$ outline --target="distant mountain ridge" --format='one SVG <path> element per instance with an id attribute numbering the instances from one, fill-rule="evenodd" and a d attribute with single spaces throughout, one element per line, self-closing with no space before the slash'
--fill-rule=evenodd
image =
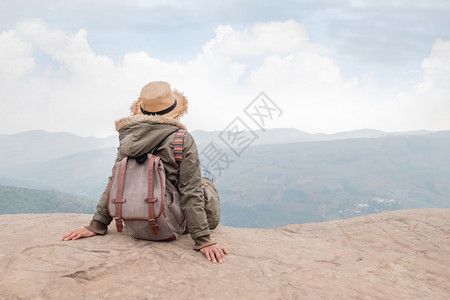
<path id="1" fill-rule="evenodd" d="M 118 135 L 113 135 L 105 138 L 89 137 L 82 137 L 66 132 L 48 132 L 41 130 L 34 130 L 15 134 L 7 135 L 4 134 L 0 135 L 0 162 L 4 167 L 19 164 L 33 162 L 40 162 L 66 156 L 77 153 L 105 148 L 118 147 Z M 276 129 L 254 130 L 254 133 L 259 137 L 251 144 L 254 146 L 268 144 L 279 144 L 312 141 L 321 141 L 347 139 L 370 138 L 404 135 L 420 135 L 432 133 L 426 130 L 405 132 L 397 132 L 389 133 L 371 129 L 364 129 L 332 134 L 326 134 L 320 133 L 314 134 L 303 132 L 299 130 L 291 128 L 280 128 Z M 213 131 L 195 130 L 191 132 L 200 148 L 213 141 L 223 146 L 226 146 L 219 138 L 221 131 Z"/>
<path id="2" fill-rule="evenodd" d="M 0 183 L 5 184 L 9 182 L 4 178 L 10 178 L 15 179 L 20 185 L 20 179 L 25 179 L 29 182 L 24 187 L 35 187 L 40 185 L 45 189 L 51 188 L 57 190 L 70 193 L 74 193 L 83 196 L 97 199 L 104 189 L 115 161 L 117 150 L 116 148 L 102 148 L 104 149 L 92 150 L 73 154 L 63 157 L 57 158 L 42 162 L 26 163 L 7 168 L 0 169 Z M 14 184 L 14 180 L 10 183 Z"/>
<path id="3" fill-rule="evenodd" d="M 433 207 L 450 208 L 450 135 L 450 131 L 416 136 L 392 136 L 370 139 L 357 139 L 295 143 L 280 145 L 260 145 L 247 150 L 218 180 L 219 190 L 223 198 L 228 200 L 222 204 L 229 213 L 224 219 L 231 218 L 230 222 L 242 227 L 278 226 L 282 224 L 312 222 L 346 218 L 392 210 Z"/>
<path id="4" fill-rule="evenodd" d="M 416 131 L 394 132 L 390 132 L 390 133 L 372 129 L 365 129 L 329 134 L 319 133 L 313 134 L 290 128 L 280 128 L 276 129 L 254 130 L 257 137 L 251 145 L 253 146 L 275 144 L 281 144 L 301 142 L 322 141 L 368 138 L 376 138 L 389 136 L 420 135 L 433 133 L 430 131 L 422 130 Z M 226 147 L 225 143 L 219 138 L 221 131 L 215 131 L 211 132 L 205 131 L 198 130 L 191 132 L 200 148 L 213 141 L 221 146 Z"/>
<path id="5" fill-rule="evenodd" d="M 62 157 L 81 152 L 110 147 L 118 147 L 118 142 L 117 136 L 111 136 L 106 138 L 86 137 L 81 137 L 70 133 L 62 132 L 56 132 L 52 133 L 40 130 L 34 130 L 11 135 L 0 135 L 0 166 L 7 167 L 25 163 L 40 162 Z"/>
<path id="6" fill-rule="evenodd" d="M 261 132 L 261 136 L 266 135 L 267 144 L 255 145 L 247 149 L 217 178 L 217 185 L 222 198 L 222 221 L 225 225 L 245 227 L 271 227 L 294 223 L 312 222 L 351 217 L 389 210 L 429 207 L 450 207 L 450 131 L 431 133 L 427 132 L 393 134 L 375 138 L 366 138 L 370 135 L 375 136 L 385 133 L 373 131 L 361 131 L 340 134 L 340 139 L 321 141 L 287 142 L 306 135 L 295 130 L 278 129 Z M 47 161 L 20 163 L 0 168 L 0 184 L 45 189 L 53 189 L 90 198 L 98 199 L 105 186 L 116 156 L 116 146 L 80 152 L 62 157 L 48 157 Z M 198 132 L 193 133 L 200 142 L 199 152 L 216 133 Z M 41 144 L 27 143 L 27 151 L 33 152 Z M 9 156 L 14 157 L 15 152 L 10 152 Z"/>
<path id="7" fill-rule="evenodd" d="M 54 191 L 46 190 L 40 190 L 7 186 L 0 185 L 0 214 L 47 213 L 67 213 L 71 212 L 84 213 L 93 213 L 97 202 L 96 200 L 81 197 L 76 195 Z"/>

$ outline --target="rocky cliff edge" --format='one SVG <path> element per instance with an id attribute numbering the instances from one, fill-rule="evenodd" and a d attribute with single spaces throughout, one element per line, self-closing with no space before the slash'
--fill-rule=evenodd
<path id="1" fill-rule="evenodd" d="M 205 260 L 201 253 L 191 250 L 193 243 L 186 234 L 174 242 L 151 242 L 133 239 L 125 233 L 118 233 L 112 225 L 109 234 L 75 241 L 63 242 L 58 239 L 70 229 L 89 222 L 91 216 L 78 214 L 0 215 L 0 271 L 0 299 L 32 298 L 53 299 L 237 299 L 450 299 L 450 209 L 422 209 L 390 212 L 344 220 L 288 226 L 272 229 L 255 229 L 220 227 L 214 231 L 213 238 L 228 247 L 229 253 L 224 264 L 213 264 Z"/>

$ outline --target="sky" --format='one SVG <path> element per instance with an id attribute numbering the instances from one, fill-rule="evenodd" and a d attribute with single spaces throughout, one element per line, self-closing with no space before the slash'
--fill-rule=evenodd
<path id="1" fill-rule="evenodd" d="M 207 1 L 80 0 L 62 1 L 39 0 L 27 1 L 0 1 L 0 134 L 12 134 L 29 130 L 64 131 L 83 136 L 104 137 L 115 133 L 114 121 L 128 115 L 129 106 L 139 95 L 141 88 L 149 82 L 160 80 L 169 82 L 173 88 L 184 93 L 189 102 L 189 113 L 181 119 L 189 130 L 225 130 L 238 116 L 246 123 L 244 110 L 263 91 L 282 112 L 264 125 L 268 128 L 292 128 L 311 133 L 331 133 L 369 128 L 385 131 L 450 130 L 450 1 L 434 0 L 336 0 L 258 1 L 249 0 Z"/>

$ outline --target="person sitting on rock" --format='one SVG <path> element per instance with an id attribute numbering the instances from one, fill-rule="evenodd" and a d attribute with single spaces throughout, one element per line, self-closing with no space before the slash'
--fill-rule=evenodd
<path id="1" fill-rule="evenodd" d="M 185 129 L 184 125 L 179 122 L 180 117 L 187 112 L 187 100 L 182 93 L 171 89 L 169 83 L 158 81 L 144 85 L 139 98 L 131 106 L 131 116 L 116 121 L 116 129 L 119 133 L 120 145 L 118 149 L 116 163 L 126 157 L 138 157 L 150 152 L 159 145 L 157 154 L 164 163 L 166 176 L 173 186 L 178 187 L 181 199 L 181 205 L 186 221 L 187 229 L 195 243 L 194 248 L 204 254 L 207 259 L 215 263 L 224 261 L 224 255 L 228 254 L 227 249 L 211 240 L 210 231 L 218 225 L 220 217 L 219 197 L 213 183 L 212 178 L 208 178 L 208 172 L 202 172 L 196 144 L 192 136 L 187 131 L 184 137 L 182 152 L 182 162 L 178 165 L 175 160 L 174 149 L 174 139 L 177 129 Z M 61 238 L 65 241 L 74 240 L 81 238 L 107 234 L 107 226 L 111 223 L 112 219 L 108 212 L 108 195 L 112 177 L 109 177 L 107 186 L 100 199 L 92 220 L 88 226 L 73 229 Z M 216 201 L 205 201 L 205 195 L 214 194 Z"/>

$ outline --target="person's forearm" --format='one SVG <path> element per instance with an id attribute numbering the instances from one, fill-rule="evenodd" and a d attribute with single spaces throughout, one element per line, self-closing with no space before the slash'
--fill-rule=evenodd
<path id="1" fill-rule="evenodd" d="M 111 186 L 112 177 L 108 177 L 108 183 L 102 195 L 101 196 L 96 208 L 96 212 L 94 213 L 93 220 L 99 221 L 107 226 L 111 223 L 112 219 L 108 211 L 108 199 L 110 184 Z"/>
<path id="2" fill-rule="evenodd" d="M 91 221 L 89 225 L 85 226 L 87 229 L 97 234 L 101 235 L 105 235 L 107 232 L 107 225 L 106 225 L 103 223 L 94 219 Z"/>
<path id="3" fill-rule="evenodd" d="M 216 242 L 211 241 L 211 239 L 209 235 L 205 236 L 202 236 L 194 240 L 195 242 L 195 244 L 193 248 L 195 250 L 199 250 L 202 248 L 210 246 L 216 244 Z"/>

